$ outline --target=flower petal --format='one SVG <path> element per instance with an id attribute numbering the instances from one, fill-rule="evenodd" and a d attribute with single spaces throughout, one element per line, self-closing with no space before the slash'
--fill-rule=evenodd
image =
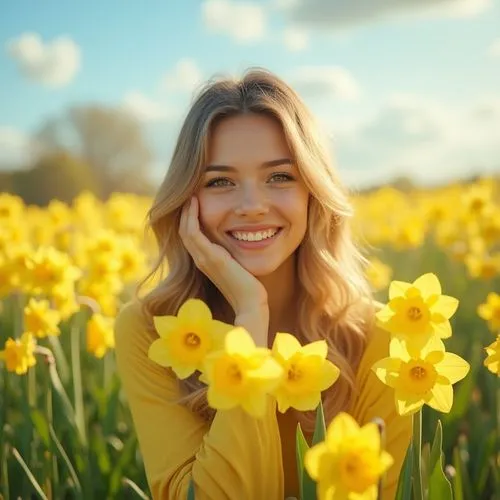
<path id="1" fill-rule="evenodd" d="M 468 373 L 470 369 L 469 363 L 456 354 L 447 352 L 441 361 L 435 365 L 435 367 L 439 374 L 445 376 L 449 380 L 450 384 L 453 384 L 464 378 Z"/>
<path id="2" fill-rule="evenodd" d="M 323 359 L 326 359 L 328 351 L 328 347 L 325 340 L 319 340 L 310 343 L 301 348 L 304 355 L 314 355 L 319 356 Z"/>
<path id="3" fill-rule="evenodd" d="M 390 342 L 389 347 L 389 353 L 391 358 L 402 359 L 400 360 L 406 361 L 410 359 L 410 356 L 407 349 L 404 341 L 397 337 L 393 337 Z"/>
<path id="4" fill-rule="evenodd" d="M 248 356 L 251 352 L 255 350 L 255 344 L 252 337 L 246 329 L 240 326 L 231 329 L 226 335 L 225 340 L 225 349 L 228 354 L 232 355 L 236 354 L 240 354 L 244 356 Z"/>
<path id="5" fill-rule="evenodd" d="M 282 332 L 278 332 L 275 338 L 273 343 L 272 350 L 273 355 L 276 355 L 284 360 L 289 360 L 296 352 L 301 350 L 301 345 L 295 336 L 288 333 Z"/>
<path id="6" fill-rule="evenodd" d="M 375 363 L 372 367 L 372 369 L 378 378 L 385 384 L 393 388 L 399 374 L 401 364 L 401 360 L 389 357 L 387 357 Z"/>
<path id="7" fill-rule="evenodd" d="M 154 316 L 153 321 L 157 332 L 160 337 L 165 338 L 173 331 L 179 328 L 179 322 L 176 316 L 167 315 L 165 316 Z"/>
<path id="8" fill-rule="evenodd" d="M 453 297 L 445 295 L 440 295 L 435 303 L 431 308 L 432 313 L 439 313 L 447 319 L 449 319 L 455 313 L 457 309 L 459 304 L 459 300 Z"/>
<path id="9" fill-rule="evenodd" d="M 416 395 L 402 390 L 395 390 L 395 397 L 398 414 L 402 416 L 414 414 L 424 405 L 425 401 L 420 395 Z"/>
<path id="10" fill-rule="evenodd" d="M 230 409 L 237 406 L 237 401 L 233 398 L 226 395 L 216 390 L 211 386 L 209 386 L 207 392 L 207 399 L 209 406 L 215 409 L 220 410 L 225 410 Z"/>
<path id="11" fill-rule="evenodd" d="M 426 403 L 431 407 L 441 412 L 448 413 L 451 409 L 453 402 L 453 389 L 451 384 L 436 384 L 431 390 L 432 397 Z"/>
<path id="12" fill-rule="evenodd" d="M 148 351 L 148 355 L 149 359 L 162 366 L 167 367 L 171 367 L 172 360 L 169 349 L 169 345 L 167 341 L 161 338 L 153 341 L 149 347 Z"/>
<path id="13" fill-rule="evenodd" d="M 190 324 L 195 323 L 206 323 L 212 320 L 212 314 L 209 308 L 203 301 L 199 299 L 192 298 L 184 302 L 179 309 L 177 316 L 182 322 Z"/>
<path id="14" fill-rule="evenodd" d="M 417 278 L 412 285 L 419 289 L 423 298 L 427 299 L 433 295 L 441 295 L 442 291 L 440 283 L 438 277 L 433 273 L 427 273 Z"/>
<path id="15" fill-rule="evenodd" d="M 447 320 L 443 320 L 445 321 L 435 322 L 434 320 L 432 324 L 433 328 L 434 334 L 441 338 L 445 339 L 451 337 L 452 333 L 451 323 Z"/>
<path id="16" fill-rule="evenodd" d="M 330 449 L 334 448 L 350 435 L 356 435 L 359 431 L 359 425 L 351 415 L 345 412 L 340 412 L 331 422 L 327 429 L 326 440 Z"/>
<path id="17" fill-rule="evenodd" d="M 335 364 L 328 360 L 325 360 L 322 365 L 321 372 L 321 378 L 319 386 L 320 391 L 326 390 L 336 382 L 339 377 L 340 373 L 339 368 Z"/>
<path id="18" fill-rule="evenodd" d="M 312 479 L 317 480 L 318 478 L 321 466 L 321 463 L 325 455 L 327 455 L 329 451 L 327 444 L 325 442 L 321 442 L 307 450 L 304 459 L 304 465 L 308 473 Z"/>
<path id="19" fill-rule="evenodd" d="M 406 292 L 412 285 L 408 283 L 402 281 L 398 281 L 394 280 L 390 284 L 388 292 L 389 297 L 389 301 L 397 297 L 403 296 L 404 297 L 406 293 Z"/>

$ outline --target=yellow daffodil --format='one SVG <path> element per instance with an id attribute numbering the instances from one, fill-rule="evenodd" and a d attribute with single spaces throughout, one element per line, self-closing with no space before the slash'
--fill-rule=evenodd
<path id="1" fill-rule="evenodd" d="M 102 358 L 108 350 L 114 348 L 114 333 L 113 331 L 114 319 L 104 316 L 99 313 L 94 313 L 87 323 L 86 334 L 86 343 L 87 351 L 98 358 Z"/>
<path id="2" fill-rule="evenodd" d="M 491 331 L 495 332 L 500 330 L 500 295 L 496 293 L 492 292 L 487 295 L 486 302 L 479 305 L 477 311 L 479 316 L 483 319 L 488 322 L 488 325 Z"/>
<path id="3" fill-rule="evenodd" d="M 283 370 L 279 363 L 271 356 L 269 349 L 256 347 L 251 335 L 243 327 L 235 327 L 225 336 L 224 348 L 207 356 L 204 365 L 203 373 L 200 379 L 208 384 L 207 400 L 210 406 L 218 410 L 225 410 L 240 406 L 248 413 L 255 417 L 262 417 L 265 412 L 268 394 L 276 388 L 283 376 Z"/>
<path id="4" fill-rule="evenodd" d="M 28 371 L 28 369 L 36 364 L 36 359 L 34 356 L 34 352 L 36 344 L 32 334 L 28 333 L 24 333 L 19 339 L 8 338 L 2 351 L 0 351 L 0 359 L 5 361 L 7 371 L 15 373 L 19 375 L 24 374 Z"/>
<path id="5" fill-rule="evenodd" d="M 170 367 L 180 379 L 186 378 L 196 371 L 201 369 L 206 356 L 212 351 L 222 348 L 225 335 L 234 326 L 213 319 L 211 311 L 205 303 L 198 299 L 188 299 L 180 308 L 177 316 L 154 316 L 154 324 L 160 338 L 151 343 L 148 354 L 149 358 L 162 366 Z"/>
<path id="6" fill-rule="evenodd" d="M 61 315 L 59 311 L 51 308 L 48 300 L 39 300 L 31 298 L 24 310 L 24 328 L 25 332 L 30 333 L 39 338 L 41 338 L 52 335 L 59 335 L 60 331 L 58 325 L 61 320 Z"/>
<path id="7" fill-rule="evenodd" d="M 449 319 L 455 312 L 458 306 L 458 299 L 441 294 L 441 286 L 437 277 L 433 273 L 428 273 L 419 277 L 412 283 L 397 281 L 391 282 L 389 289 L 389 303 L 376 314 L 381 327 L 398 337 L 423 345 L 433 334 L 443 339 L 451 336 L 452 332 Z"/>
<path id="8" fill-rule="evenodd" d="M 488 370 L 500 377 L 500 333 L 494 342 L 485 348 L 488 355 L 483 364 L 488 368 Z"/>
<path id="9" fill-rule="evenodd" d="M 328 348 L 325 340 L 321 340 L 302 346 L 293 335 L 286 333 L 277 333 L 272 348 L 272 355 L 283 367 L 285 375 L 280 384 L 273 393 L 276 397 L 279 411 L 283 413 L 291 407 L 301 411 L 307 411 L 314 410 L 319 404 L 322 392 L 331 386 L 338 379 L 340 371 L 332 362 L 326 359 Z"/>
<path id="10" fill-rule="evenodd" d="M 452 385 L 465 377 L 469 371 L 470 365 L 464 360 L 455 354 L 445 352 L 444 344 L 437 337 L 433 337 L 427 344 L 420 348 L 410 344 L 406 344 L 398 338 L 393 338 L 389 345 L 390 356 L 379 361 L 373 365 L 372 369 L 380 380 L 387 385 L 394 388 L 397 410 L 400 415 L 409 415 L 415 413 L 425 404 L 439 411 L 446 413 L 450 411 L 453 401 L 453 392 Z"/>
<path id="11" fill-rule="evenodd" d="M 381 443 L 379 431 L 375 423 L 369 423 L 362 427 L 349 414 L 341 412 L 332 420 L 327 430 L 325 441 L 314 446 L 307 451 L 304 459 L 305 467 L 308 473 L 317 483 L 317 494 L 319 500 L 377 500 L 377 484 L 381 476 L 393 463 L 392 457 L 385 451 L 381 449 Z"/>

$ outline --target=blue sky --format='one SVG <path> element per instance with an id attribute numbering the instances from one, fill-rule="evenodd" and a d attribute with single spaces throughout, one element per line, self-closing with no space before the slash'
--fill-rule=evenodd
<path id="1" fill-rule="evenodd" d="M 23 162 L 32 136 L 46 119 L 61 115 L 70 105 L 96 103 L 124 107 L 140 119 L 155 155 L 154 172 L 159 179 L 165 170 L 173 142 L 197 84 L 218 72 L 237 74 L 249 66 L 263 66 L 277 73 L 297 89 L 320 121 L 329 139 L 339 168 L 347 182 L 356 185 L 382 181 L 398 175 L 408 175 L 425 184 L 481 172 L 500 172 L 500 0 L 360 0 L 348 2 L 337 0 L 273 0 L 263 1 L 207 0 L 175 2 L 166 0 L 65 2 L 58 0 L 4 0 L 0 7 L 0 169 L 5 160 Z"/>

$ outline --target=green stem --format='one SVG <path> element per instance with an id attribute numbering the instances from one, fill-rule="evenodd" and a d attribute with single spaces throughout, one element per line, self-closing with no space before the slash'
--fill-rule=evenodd
<path id="1" fill-rule="evenodd" d="M 424 500 L 422 485 L 422 467 L 421 460 L 422 438 L 422 410 L 420 410 L 413 415 L 413 438 L 412 436 L 414 457 L 413 462 L 413 488 L 415 500 Z"/>

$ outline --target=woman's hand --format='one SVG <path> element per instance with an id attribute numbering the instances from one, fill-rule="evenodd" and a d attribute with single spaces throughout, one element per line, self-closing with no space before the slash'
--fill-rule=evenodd
<path id="1" fill-rule="evenodd" d="M 200 204 L 195 196 L 182 209 L 179 228 L 179 233 L 185 247 L 193 259 L 195 264 L 217 287 L 228 301 L 235 312 L 237 318 L 246 322 L 243 318 L 250 318 L 254 315 L 262 315 L 262 320 L 268 324 L 269 314 L 266 289 L 258 279 L 240 265 L 225 248 L 217 244 L 212 243 L 200 230 L 198 214 Z M 267 339 L 267 325 L 265 335 Z M 267 317 L 267 322 L 263 319 Z"/>

